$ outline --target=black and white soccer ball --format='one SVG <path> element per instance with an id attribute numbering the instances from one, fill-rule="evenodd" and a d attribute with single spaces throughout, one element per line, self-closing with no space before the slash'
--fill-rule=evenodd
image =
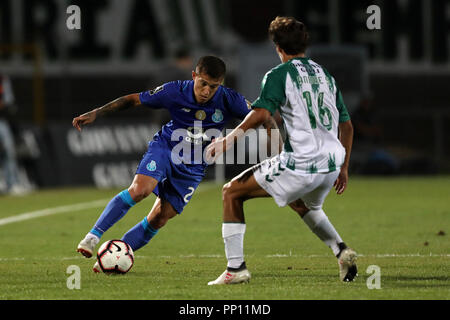
<path id="1" fill-rule="evenodd" d="M 100 246 L 97 255 L 97 260 L 100 267 L 103 272 L 107 274 L 124 274 L 128 272 L 132 267 L 134 263 L 134 255 L 133 251 L 129 245 L 123 241 L 114 239 L 107 241 Z"/>

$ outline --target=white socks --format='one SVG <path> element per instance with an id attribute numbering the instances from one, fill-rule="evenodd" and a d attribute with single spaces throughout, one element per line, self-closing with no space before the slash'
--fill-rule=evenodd
<path id="1" fill-rule="evenodd" d="M 227 267 L 232 268 L 239 268 L 244 261 L 243 244 L 244 236 L 246 228 L 246 223 L 223 223 L 222 228 L 222 235 L 224 240 L 225 246 L 225 251 L 226 257 L 228 261 Z"/>
<path id="2" fill-rule="evenodd" d="M 327 246 L 331 248 L 335 256 L 339 255 L 340 250 L 339 243 L 343 242 L 341 238 L 335 229 L 322 209 L 317 210 L 310 210 L 303 218 L 304 222 L 306 223 L 313 233 L 315 233 Z"/>
<path id="3" fill-rule="evenodd" d="M 222 234 L 225 246 L 225 252 L 228 263 L 227 262 L 227 267 L 236 269 L 240 267 L 244 261 L 244 252 L 243 248 L 244 236 L 246 229 L 246 223 L 222 223 Z M 306 223 L 313 233 L 317 235 L 333 252 L 335 256 L 339 255 L 341 248 L 339 244 L 343 242 L 341 238 L 322 209 L 317 210 L 310 210 L 303 218 L 304 222 Z"/>

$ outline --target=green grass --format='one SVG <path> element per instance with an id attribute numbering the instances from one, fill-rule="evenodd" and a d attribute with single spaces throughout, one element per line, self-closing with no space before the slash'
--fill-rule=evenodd
<path id="1" fill-rule="evenodd" d="M 94 223 L 103 207 L 41 217 L 0 226 L 0 299 L 81 299 L 214 300 L 240 299 L 279 300 L 324 299 L 450 299 L 450 211 L 449 207 L 450 177 L 386 178 L 352 177 L 347 191 L 340 197 L 331 192 L 323 208 L 346 243 L 353 247 L 360 255 L 358 260 L 359 276 L 354 283 L 340 283 L 336 259 L 330 251 L 289 208 L 278 208 L 272 199 L 256 199 L 245 203 L 247 229 L 245 240 L 245 251 L 247 265 L 252 274 L 252 281 L 247 285 L 209 287 L 205 283 L 216 278 L 225 268 L 226 262 L 221 234 L 221 187 L 205 182 L 196 192 L 192 200 L 183 213 L 169 222 L 147 246 L 136 252 L 135 266 L 125 276 L 108 276 L 91 272 L 94 260 L 82 258 L 75 251 L 77 244 Z M 98 190 L 91 187 L 40 191 L 23 197 L 0 197 L 0 219 L 27 212 L 100 199 L 109 199 L 120 190 Z M 105 234 L 103 240 L 120 237 L 146 215 L 153 203 L 153 196 L 134 207 L 127 215 Z M 81 268 L 81 290 L 69 290 L 65 284 L 69 275 L 66 271 L 71 264 Z M 369 276 L 365 271 L 372 264 L 381 268 L 381 289 L 368 289 L 366 283 Z M 442 230 L 446 235 L 437 235 Z"/>

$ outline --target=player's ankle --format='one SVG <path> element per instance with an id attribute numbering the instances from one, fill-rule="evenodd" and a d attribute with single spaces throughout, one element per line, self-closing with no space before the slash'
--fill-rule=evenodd
<path id="1" fill-rule="evenodd" d="M 244 260 L 240 265 L 240 266 L 236 268 L 234 267 L 227 267 L 227 271 L 236 272 L 237 272 L 247 269 L 246 266 L 246 264 Z"/>
<path id="2" fill-rule="evenodd" d="M 340 256 L 343 251 L 348 248 L 346 244 L 343 242 L 342 242 L 338 244 L 339 249 L 339 253 L 335 256 L 339 259 Z"/>

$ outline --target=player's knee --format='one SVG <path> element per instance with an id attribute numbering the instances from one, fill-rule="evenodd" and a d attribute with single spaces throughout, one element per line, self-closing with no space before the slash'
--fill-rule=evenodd
<path id="1" fill-rule="evenodd" d="M 137 203 L 149 196 L 152 191 L 148 188 L 144 187 L 141 187 L 137 185 L 132 185 L 128 190 L 132 199 Z"/>
<path id="2" fill-rule="evenodd" d="M 302 217 L 307 214 L 310 210 L 304 203 L 302 200 L 298 200 L 293 202 L 290 204 L 290 207 Z"/>
<path id="3" fill-rule="evenodd" d="M 222 188 L 222 193 L 223 199 L 227 198 L 227 196 L 228 198 L 230 193 L 231 183 L 229 182 L 225 184 L 224 184 Z"/>
<path id="4" fill-rule="evenodd" d="M 244 188 L 242 182 L 239 182 L 241 181 L 237 179 L 229 182 L 223 186 L 222 193 L 223 197 L 223 201 L 237 201 L 244 202 L 249 199 L 251 199 L 248 194 L 247 189 Z"/>
<path id="5" fill-rule="evenodd" d="M 294 210 L 295 211 L 302 217 L 307 214 L 310 210 L 308 208 L 304 207 L 295 207 Z"/>
<path id="6" fill-rule="evenodd" d="M 232 181 L 230 181 L 223 186 L 222 191 L 223 200 L 233 200 L 240 197 L 238 191 L 237 193 L 236 182 Z"/>

